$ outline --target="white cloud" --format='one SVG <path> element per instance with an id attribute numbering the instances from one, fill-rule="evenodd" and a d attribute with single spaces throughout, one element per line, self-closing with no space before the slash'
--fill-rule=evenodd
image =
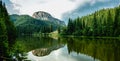
<path id="1" fill-rule="evenodd" d="M 60 19 L 62 14 L 68 11 L 70 11 L 76 8 L 78 7 L 76 6 L 82 5 L 87 2 L 93 2 L 96 0 L 71 0 L 73 1 L 69 0 L 10 0 L 12 3 L 20 5 L 20 6 L 13 5 L 17 8 L 15 9 L 19 9 L 20 10 L 20 14 L 27 14 L 32 15 L 34 12 L 39 11 L 44 11 L 49 13 L 53 16 Z"/>
<path id="2" fill-rule="evenodd" d="M 3 0 L 1 1 L 5 2 L 6 6 L 7 9 L 9 14 L 18 14 L 19 13 L 19 9 L 18 9 L 15 7 L 13 6 L 19 6 L 19 5 L 14 4 L 9 0 Z"/>

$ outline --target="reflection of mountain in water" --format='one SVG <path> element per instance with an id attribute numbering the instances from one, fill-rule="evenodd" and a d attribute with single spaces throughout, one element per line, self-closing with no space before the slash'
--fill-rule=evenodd
<path id="1" fill-rule="evenodd" d="M 44 56 L 48 55 L 53 51 L 58 49 L 64 46 L 65 45 L 56 45 L 58 46 L 53 46 L 49 48 L 43 48 L 37 49 L 32 51 L 33 55 L 38 56 Z"/>
<path id="2" fill-rule="evenodd" d="M 19 38 L 17 39 L 17 44 L 16 45 L 20 45 L 17 47 L 19 49 L 24 50 L 25 52 L 33 51 L 31 52 L 31 54 L 37 57 L 38 56 L 41 59 L 41 56 L 43 56 L 49 58 L 49 59 L 52 59 L 50 57 L 52 55 L 53 52 L 54 51 L 55 54 L 56 52 L 54 50 L 56 50 L 58 55 L 61 57 L 66 59 L 65 57 L 66 56 L 66 57 L 69 57 L 69 59 L 71 59 L 71 56 L 70 55 L 74 52 L 75 52 L 76 54 L 74 54 L 74 56 L 75 58 L 74 59 L 77 59 L 77 61 L 78 61 L 82 59 L 79 59 L 81 56 L 78 56 L 78 55 L 83 54 L 87 55 L 88 56 L 94 57 L 94 59 L 99 59 L 100 61 L 119 61 L 120 59 L 119 57 L 120 57 L 120 39 L 115 39 L 115 38 L 112 38 L 112 39 L 111 38 L 97 38 L 97 39 L 92 39 L 92 38 L 79 38 L 78 36 L 77 38 L 64 37 L 63 38 L 62 37 L 57 39 L 53 39 L 48 37 L 42 37 L 41 39 L 40 37 L 23 37 L 23 38 Z M 64 45 L 66 45 L 66 48 L 65 49 L 67 49 L 67 50 L 65 50 L 64 49 L 61 51 L 61 50 L 57 51 L 57 49 L 58 49 L 64 46 Z M 52 61 L 57 61 L 57 60 L 52 60 Z M 19 46 L 23 48 L 19 48 Z M 54 54 L 53 54 L 53 58 L 54 58 Z M 65 51 L 65 52 L 62 52 L 62 51 Z M 66 52 L 66 55 L 65 55 L 65 52 Z M 69 55 L 68 53 L 70 53 Z M 76 58 L 77 56 L 78 58 Z M 86 59 L 86 57 L 84 57 Z M 72 59 L 71 61 L 73 61 Z M 78 54 L 78 55 L 75 55 Z M 39 60 L 42 61 L 42 60 Z M 44 60 L 47 61 L 47 60 Z M 38 48 L 40 48 L 38 49 Z M 61 51 L 61 53 L 60 52 Z M 61 55 L 61 54 L 63 54 Z M 52 53 L 51 53 L 52 52 Z M 59 53 L 58 52 L 59 52 Z M 51 54 L 50 53 L 51 53 Z M 46 55 L 47 55 L 47 56 Z M 49 56 L 50 55 L 50 56 Z M 58 56 L 57 56 L 58 57 Z M 32 57 L 31 57 L 32 58 Z M 36 59 L 36 58 L 35 59 Z M 58 58 L 59 59 L 59 58 Z M 69 60 L 70 61 L 70 60 Z M 84 61 L 84 60 L 83 60 Z M 88 61 L 88 60 L 87 61 Z M 92 60 L 93 61 L 93 60 Z"/>
<path id="3" fill-rule="evenodd" d="M 48 37 L 34 37 L 30 36 L 26 36 L 24 37 L 17 38 L 16 42 L 17 40 L 16 44 L 17 42 L 16 47 L 17 45 L 21 47 L 23 47 L 19 49 L 24 50 L 24 52 L 28 52 L 39 48 L 40 49 L 42 50 L 40 51 L 44 51 L 44 50 L 48 51 L 55 50 L 63 46 L 63 45 L 59 40 Z M 37 49 L 37 51 L 38 51 L 38 50 Z M 45 54 L 45 53 L 44 52 L 44 54 Z M 46 53 L 46 55 L 47 55 L 47 54 Z"/>

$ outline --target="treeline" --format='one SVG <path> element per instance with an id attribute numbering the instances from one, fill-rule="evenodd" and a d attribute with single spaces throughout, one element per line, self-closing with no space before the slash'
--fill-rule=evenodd
<path id="1" fill-rule="evenodd" d="M 56 30 L 59 25 L 57 23 L 57 25 L 49 21 L 46 21 L 38 19 L 33 18 L 28 15 L 11 15 L 10 17 L 11 21 L 13 21 L 15 26 L 17 30 L 17 34 L 19 35 L 23 34 L 21 35 L 26 34 L 27 35 L 37 33 L 49 33 L 55 30 Z"/>
<path id="2" fill-rule="evenodd" d="M 16 27 L 17 29 L 18 36 L 19 35 L 29 34 L 40 33 L 47 33 L 52 32 L 52 29 L 51 28 L 53 27 L 41 26 L 36 25 L 32 24 L 28 24 L 24 25 L 20 25 Z"/>
<path id="3" fill-rule="evenodd" d="M 14 23 L 14 24 L 16 27 L 18 35 L 22 35 L 20 34 L 24 35 L 22 34 L 28 34 L 41 33 L 48 33 L 53 31 L 54 30 L 54 26 L 50 24 L 47 23 L 47 22 L 40 20 L 35 19 L 29 16 L 23 15 L 25 16 L 21 16 L 18 18 L 17 19 Z"/>
<path id="4" fill-rule="evenodd" d="M 59 40 L 64 42 L 61 43 L 65 42 L 63 43 L 66 44 L 68 49 L 68 53 L 70 54 L 74 52 L 73 51 L 77 53 L 79 56 L 80 53 L 88 55 L 94 58 L 95 60 L 93 61 L 99 61 L 97 60 L 96 59 L 96 58 L 102 61 L 119 61 L 120 60 L 119 56 L 120 58 L 120 53 L 119 55 L 120 51 L 120 47 L 119 49 L 120 45 L 119 42 L 120 44 L 120 39 L 114 38 L 87 38 L 89 37 L 85 38 L 71 37 L 64 37 Z"/>
<path id="5" fill-rule="evenodd" d="M 1 3 L 3 2 L 0 0 L 0 61 L 3 61 L 8 59 L 9 55 L 9 50 L 11 46 L 11 45 L 14 41 L 16 37 L 16 31 L 14 26 L 12 22 L 10 22 L 9 16 L 5 6 L 5 3 Z"/>
<path id="6" fill-rule="evenodd" d="M 99 10 L 101 11 L 96 11 L 95 13 L 85 16 L 81 17 L 81 18 L 79 17 L 74 20 L 70 19 L 69 20 L 67 28 L 65 28 L 61 34 L 71 35 L 86 36 L 120 36 L 120 6 L 118 7 L 105 9 Z"/>
<path id="7" fill-rule="evenodd" d="M 18 36 L 19 35 L 23 34 L 21 35 L 28 34 L 41 33 L 49 33 L 53 31 L 53 26 L 52 25 L 48 26 L 46 26 L 42 25 L 42 26 L 31 24 L 28 24 L 24 25 L 20 25 L 16 27 L 17 29 Z"/>

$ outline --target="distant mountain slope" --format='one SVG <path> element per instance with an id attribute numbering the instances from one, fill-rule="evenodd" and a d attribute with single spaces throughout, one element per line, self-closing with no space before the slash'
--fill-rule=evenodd
<path id="1" fill-rule="evenodd" d="M 44 12 L 39 12 L 39 14 L 37 14 L 37 12 L 33 14 L 33 17 L 32 17 L 28 15 L 19 15 L 13 14 L 15 15 L 10 15 L 10 18 L 12 22 L 13 20 L 15 27 L 16 25 L 16 27 L 18 31 L 18 33 L 29 34 L 36 33 L 37 32 L 41 32 L 46 33 L 47 32 L 48 33 L 53 31 L 57 29 L 58 27 L 65 26 L 65 23 L 64 22 L 52 17 L 51 15 L 49 14 L 44 13 L 46 12 L 42 13 Z M 50 15 L 51 17 L 49 17 Z M 40 15 L 41 14 L 43 15 Z M 44 19 L 45 18 L 47 19 Z"/>
<path id="2" fill-rule="evenodd" d="M 41 11 L 37 11 L 39 12 L 35 12 L 32 17 L 40 20 L 48 21 L 53 23 L 57 25 L 64 26 L 65 26 L 65 25 L 64 21 L 62 21 L 58 19 L 53 17 L 48 13 Z"/>

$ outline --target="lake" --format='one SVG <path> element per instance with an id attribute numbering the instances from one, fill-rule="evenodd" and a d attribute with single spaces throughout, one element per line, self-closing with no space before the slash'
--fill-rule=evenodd
<path id="1" fill-rule="evenodd" d="M 26 56 L 28 60 L 35 61 L 119 61 L 120 59 L 120 39 L 114 38 L 89 38 L 73 37 L 62 37 L 56 38 L 44 37 L 40 37 L 24 36 L 26 37 L 21 37 L 17 38 L 17 43 L 16 41 L 17 50 L 18 48 L 21 52 L 25 52 L 27 54 Z"/>

